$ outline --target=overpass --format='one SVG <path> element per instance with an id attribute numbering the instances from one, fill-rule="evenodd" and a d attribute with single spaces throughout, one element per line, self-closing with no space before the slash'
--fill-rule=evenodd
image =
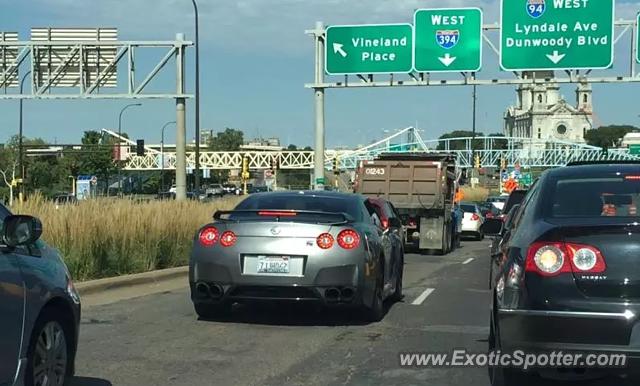
<path id="1" fill-rule="evenodd" d="M 606 152 L 601 148 L 589 145 L 555 140 L 533 140 L 529 138 L 505 137 L 475 137 L 475 143 L 482 142 L 482 149 L 472 150 L 472 137 L 427 140 L 423 140 L 418 130 L 409 127 L 369 145 L 355 150 L 325 150 L 325 169 L 331 169 L 336 159 L 341 170 L 355 170 L 360 161 L 370 160 L 383 153 L 404 152 L 432 152 L 457 154 L 458 168 L 474 168 L 475 157 L 479 157 L 482 166 L 498 166 L 504 158 L 509 168 L 518 164 L 523 167 L 558 167 L 574 161 L 621 160 L 640 160 L 640 155 L 630 154 L 629 149 L 610 149 Z M 274 151 L 200 152 L 200 162 L 202 169 L 220 170 L 241 169 L 244 156 L 248 159 L 250 170 L 271 169 L 274 162 L 278 163 L 280 169 L 298 170 L 313 169 L 314 161 L 314 151 L 283 151 Z M 133 171 L 156 170 L 174 170 L 176 166 L 176 152 L 162 152 L 154 148 L 147 147 L 145 156 L 132 155 L 126 163 L 124 169 Z M 195 168 L 195 153 L 187 152 L 187 168 Z M 133 141 L 123 138 L 121 139 L 135 146 Z M 116 134 L 106 130 L 111 135 Z"/>

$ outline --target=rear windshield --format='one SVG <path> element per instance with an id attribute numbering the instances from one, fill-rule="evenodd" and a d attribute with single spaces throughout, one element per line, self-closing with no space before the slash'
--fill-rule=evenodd
<path id="1" fill-rule="evenodd" d="M 586 178 L 578 179 L 560 179 L 551 183 L 551 200 L 547 200 L 548 204 L 546 210 L 547 217 L 557 218 L 572 217 L 584 217 L 588 218 L 599 217 L 637 217 L 637 209 L 640 202 L 640 180 L 634 179 L 627 179 L 622 175 L 621 177 Z"/>
<path id="2" fill-rule="evenodd" d="M 476 211 L 476 207 L 472 205 L 463 205 L 465 204 L 461 205 L 461 209 L 465 212 L 470 213 L 475 213 Z"/>
<path id="3" fill-rule="evenodd" d="M 356 220 L 361 219 L 361 208 L 358 201 L 355 198 L 351 199 L 343 197 L 330 197 L 324 196 L 320 197 L 307 195 L 255 195 L 247 198 L 236 207 L 236 210 L 260 210 L 264 209 L 279 210 L 293 210 L 316 211 L 330 213 L 346 213 Z"/>

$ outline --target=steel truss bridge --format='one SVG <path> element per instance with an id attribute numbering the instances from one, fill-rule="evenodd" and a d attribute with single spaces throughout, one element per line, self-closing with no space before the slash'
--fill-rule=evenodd
<path id="1" fill-rule="evenodd" d="M 555 140 L 533 140 L 529 138 L 501 137 L 452 138 L 439 140 L 423 140 L 416 129 L 409 127 L 367 146 L 354 150 L 325 150 L 325 168 L 330 171 L 336 162 L 339 169 L 344 171 L 355 170 L 361 161 L 371 160 L 382 153 L 414 153 L 419 152 L 442 153 L 451 153 L 457 155 L 457 163 L 459 168 L 474 168 L 477 156 L 482 167 L 498 167 L 503 159 L 510 168 L 517 164 L 523 167 L 559 167 L 575 161 L 623 161 L 640 161 L 640 155 L 631 155 L 628 149 L 611 149 L 607 151 L 598 147 Z M 314 169 L 314 151 L 275 151 L 202 152 L 200 152 L 200 162 L 202 169 L 219 170 L 241 169 L 245 156 L 249 162 L 249 168 L 253 170 L 265 170 L 273 167 L 276 162 L 281 170 L 299 170 Z M 125 170 L 137 171 L 152 170 L 176 170 L 176 152 L 162 152 L 155 148 L 147 147 L 145 156 L 131 156 L 125 165 Z M 195 152 L 187 152 L 187 169 L 195 168 Z M 136 144 L 125 138 L 120 138 L 132 145 Z M 472 151 L 474 142 L 477 149 Z"/>

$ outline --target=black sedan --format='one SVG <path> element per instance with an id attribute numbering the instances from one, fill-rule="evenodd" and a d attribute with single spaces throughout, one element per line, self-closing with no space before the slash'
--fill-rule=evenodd
<path id="1" fill-rule="evenodd" d="M 518 350 L 549 353 L 553 351 L 626 354 L 628 361 L 640 357 L 640 218 L 637 211 L 640 201 L 640 164 L 578 164 L 545 172 L 525 197 L 512 225 L 511 234 L 502 247 L 503 255 L 494 267 L 492 285 L 493 298 L 490 325 L 489 348 L 503 353 Z M 493 384 L 520 384 L 532 373 L 510 368 L 493 367 L 490 372 Z M 539 374 L 554 377 L 609 370 L 578 362 L 578 366 L 565 369 L 538 369 Z M 503 224 L 498 220 L 490 220 L 483 226 L 486 234 L 497 234 Z"/>

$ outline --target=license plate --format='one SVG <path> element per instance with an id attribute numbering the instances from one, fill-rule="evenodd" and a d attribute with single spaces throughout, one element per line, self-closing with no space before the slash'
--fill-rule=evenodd
<path id="1" fill-rule="evenodd" d="M 258 262 L 257 273 L 261 273 L 288 274 L 290 271 L 290 260 L 288 256 L 271 257 L 259 256 Z"/>

